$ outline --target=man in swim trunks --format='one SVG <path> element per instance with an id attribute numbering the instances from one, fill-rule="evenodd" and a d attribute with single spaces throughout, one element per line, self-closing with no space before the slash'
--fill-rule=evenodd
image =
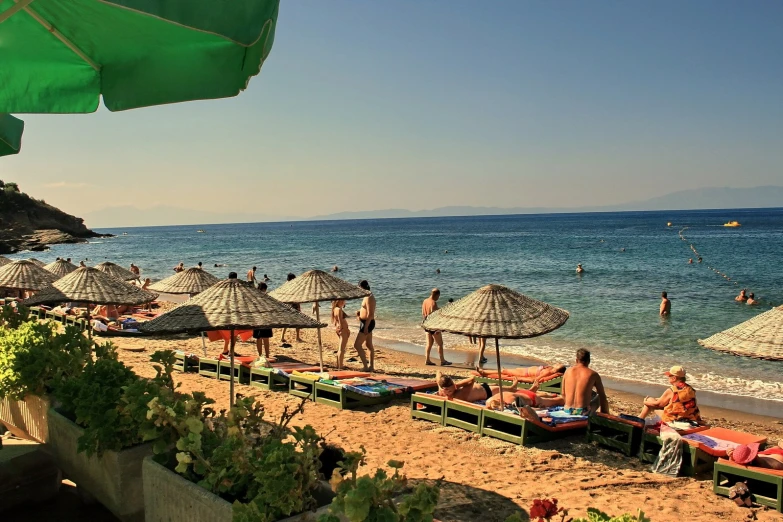
<path id="1" fill-rule="evenodd" d="M 600 375 L 589 368 L 590 360 L 590 351 L 583 349 L 578 349 L 576 355 L 576 364 L 568 369 L 564 373 L 561 386 L 563 391 L 564 403 L 564 412 L 573 415 L 585 415 L 594 410 L 592 402 L 592 393 L 595 388 L 600 404 L 600 412 L 609 414 L 609 405 Z"/>
<path id="2" fill-rule="evenodd" d="M 359 330 L 355 340 L 354 346 L 364 366 L 363 371 L 371 372 L 375 371 L 374 367 L 375 353 L 372 341 L 372 332 L 375 327 L 375 319 L 376 301 L 374 295 L 371 294 L 363 299 L 360 310 L 356 312 L 360 322 Z M 370 286 L 367 280 L 362 280 L 358 285 L 365 290 L 370 291 Z M 370 354 L 369 366 L 366 355 L 361 345 L 365 344 Z"/>
<path id="3" fill-rule="evenodd" d="M 254 266 L 246 273 L 246 278 L 248 282 L 254 285 L 258 283 L 257 282 L 255 274 L 257 268 L 258 267 Z"/>
<path id="4" fill-rule="evenodd" d="M 456 382 L 450 377 L 442 374 L 439 370 L 436 374 L 436 380 L 438 387 L 438 395 L 445 397 L 449 400 L 457 399 L 468 402 L 485 401 L 500 393 L 500 387 L 483 383 L 475 383 L 475 376 Z M 504 391 L 512 392 L 516 390 L 517 383 L 513 382 L 511 387 L 504 387 Z M 508 402 L 513 402 L 513 396 Z"/>
<path id="5" fill-rule="evenodd" d="M 426 338 L 425 361 L 425 365 L 435 365 L 430 359 L 430 354 L 434 343 L 438 343 L 439 357 L 441 362 L 441 366 L 447 366 L 453 364 L 445 360 L 444 353 L 443 341 L 441 332 L 437 331 L 426 331 Z M 440 296 L 440 289 L 434 288 L 428 298 L 423 301 L 422 308 L 422 318 L 425 319 L 431 314 L 438 309 L 437 301 Z"/>

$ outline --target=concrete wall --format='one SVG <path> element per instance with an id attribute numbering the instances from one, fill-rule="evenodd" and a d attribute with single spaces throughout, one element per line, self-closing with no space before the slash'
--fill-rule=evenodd
<path id="1" fill-rule="evenodd" d="M 153 452 L 151 444 L 140 445 L 117 452 L 107 451 L 100 458 L 94 455 L 89 457 L 84 453 L 77 453 L 77 442 L 84 430 L 58 413 L 50 408 L 48 417 L 49 431 L 49 448 L 64 475 L 91 495 L 124 522 L 144 521 L 144 493 L 142 483 L 142 460 Z"/>

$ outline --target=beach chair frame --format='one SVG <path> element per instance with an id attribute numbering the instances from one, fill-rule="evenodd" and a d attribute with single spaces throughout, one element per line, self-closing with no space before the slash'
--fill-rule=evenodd
<path id="1" fill-rule="evenodd" d="M 250 369 L 246 366 L 235 361 L 234 368 L 234 378 L 235 382 L 239 382 L 241 384 L 249 384 L 250 381 L 249 374 Z M 218 372 L 217 376 L 218 380 L 231 380 L 231 365 L 230 360 L 225 359 L 218 362 Z"/>
<path id="2" fill-rule="evenodd" d="M 290 375 L 286 376 L 281 375 L 270 368 L 260 367 L 262 368 L 251 368 L 248 376 L 249 380 L 249 385 L 267 391 L 276 391 L 289 392 L 289 381 Z"/>
<path id="3" fill-rule="evenodd" d="M 734 483 L 746 481 L 752 494 L 751 498 L 753 502 L 783 512 L 783 476 L 765 472 L 755 467 L 748 467 L 729 464 L 725 459 L 718 459 L 714 465 L 713 480 L 713 490 L 715 494 L 728 497 L 730 488 Z"/>
<path id="4" fill-rule="evenodd" d="M 444 426 L 444 422 L 446 402 L 446 399 L 432 394 L 418 393 L 411 394 L 411 417 L 414 419 L 419 419 L 437 423 Z"/>
<path id="5" fill-rule="evenodd" d="M 589 416 L 586 437 L 587 442 L 595 442 L 603 446 L 620 451 L 629 457 L 639 454 L 642 436 L 645 428 L 629 423 L 623 422 L 617 419 L 593 414 Z"/>
<path id="6" fill-rule="evenodd" d="M 316 381 L 300 375 L 293 374 L 289 374 L 288 387 L 289 394 L 296 396 L 313 400 L 315 399 L 315 387 Z"/>
<path id="7" fill-rule="evenodd" d="M 395 398 L 404 398 L 408 396 L 404 394 L 392 394 L 375 397 L 371 397 L 347 390 L 343 387 L 322 382 L 316 382 L 314 386 L 315 402 L 332 406 L 341 409 L 353 409 L 363 407 L 389 403 Z"/>
<path id="8" fill-rule="evenodd" d="M 174 355 L 175 361 L 173 369 L 184 373 L 191 372 L 197 372 L 199 368 L 199 364 L 198 363 L 199 359 L 197 356 L 195 362 L 190 359 L 194 356 L 189 357 L 183 353 L 178 353 L 176 351 Z"/>
<path id="9" fill-rule="evenodd" d="M 682 462 L 679 474 L 681 476 L 693 477 L 700 474 L 708 473 L 712 473 L 713 467 L 718 458 L 707 453 L 702 450 L 683 441 L 682 446 Z M 639 452 L 639 458 L 642 462 L 653 463 L 660 452 L 663 442 L 662 438 L 654 433 L 645 430 L 642 436 Z M 698 429 L 690 433 L 701 431 Z M 709 429 L 704 427 L 703 430 Z"/>
<path id="10" fill-rule="evenodd" d="M 482 417 L 486 408 L 461 401 L 453 400 L 449 401 L 445 401 L 444 416 L 444 425 L 458 427 L 465 430 L 480 434 L 482 422 Z"/>
<path id="11" fill-rule="evenodd" d="M 217 359 L 207 358 L 200 358 L 198 364 L 198 374 L 205 377 L 209 378 L 213 378 L 217 379 L 219 371 L 219 362 Z"/>
<path id="12" fill-rule="evenodd" d="M 587 421 L 573 423 L 573 426 L 554 428 L 528 420 L 518 415 L 485 409 L 482 416 L 481 429 L 481 435 L 490 437 L 525 446 L 553 440 L 582 433 L 587 427 Z"/>
<path id="13" fill-rule="evenodd" d="M 543 382 L 542 382 L 538 390 L 544 392 L 555 393 L 560 394 L 562 390 L 562 376 Z M 492 385 L 498 385 L 499 380 L 487 377 L 476 376 L 475 378 L 475 382 L 482 383 L 486 383 Z M 517 386 L 518 388 L 529 389 L 532 385 L 532 383 L 518 381 Z M 503 387 L 510 387 L 514 381 L 503 379 Z"/>

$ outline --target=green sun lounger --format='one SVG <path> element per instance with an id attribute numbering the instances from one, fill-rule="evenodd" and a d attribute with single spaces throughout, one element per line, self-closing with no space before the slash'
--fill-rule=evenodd
<path id="1" fill-rule="evenodd" d="M 315 383 L 315 399 L 317 403 L 325 404 L 342 409 L 351 409 L 388 403 L 395 399 L 406 398 L 416 391 L 424 391 L 438 388 L 434 381 L 429 381 L 421 379 L 410 379 L 379 375 L 364 379 L 360 382 L 356 383 L 349 379 L 342 382 L 338 381 L 320 381 Z"/>
<path id="2" fill-rule="evenodd" d="M 718 459 L 714 466 L 713 481 L 713 492 L 719 495 L 728 496 L 730 488 L 737 482 L 743 482 L 747 481 L 747 485 L 752 495 L 751 500 L 758 504 L 772 508 L 783 513 L 783 470 L 776 470 L 752 466 L 744 466 L 725 459 Z"/>
<path id="3" fill-rule="evenodd" d="M 587 428 L 588 421 L 578 421 L 552 426 L 542 422 L 527 419 L 515 414 L 485 409 L 482 416 L 480 434 L 524 446 L 553 440 L 569 436 L 583 434 Z"/>
<path id="4" fill-rule="evenodd" d="M 587 442 L 595 442 L 602 446 L 617 450 L 630 457 L 638 454 L 644 429 L 644 423 L 636 422 L 613 415 L 601 413 L 596 413 L 589 416 L 586 437 Z"/>
<path id="5" fill-rule="evenodd" d="M 445 401 L 444 416 L 444 425 L 458 427 L 462 429 L 476 433 L 480 433 L 481 429 L 482 417 L 486 410 L 483 406 L 458 400 Z"/>
<path id="6" fill-rule="evenodd" d="M 217 359 L 209 358 L 200 358 L 198 362 L 198 374 L 205 377 L 217 379 L 218 375 L 218 365 L 219 361 Z"/>
<path id="7" fill-rule="evenodd" d="M 444 424 L 445 406 L 446 401 L 444 397 L 433 394 L 423 393 L 415 393 L 411 395 L 411 418 L 425 420 L 443 425 Z"/>
<path id="8" fill-rule="evenodd" d="M 315 372 L 319 371 L 319 367 L 296 361 L 274 362 L 270 367 L 251 367 L 249 375 L 249 384 L 260 389 L 268 391 L 278 391 L 289 392 L 289 376 L 293 371 L 308 372 Z M 280 370 L 286 373 L 286 375 L 281 375 Z"/>
<path id="9" fill-rule="evenodd" d="M 683 443 L 682 447 L 683 449 L 682 464 L 678 475 L 692 477 L 698 474 L 704 472 L 707 468 L 712 469 L 713 460 L 707 459 L 705 462 L 705 456 L 687 443 Z M 653 463 L 659 455 L 663 442 L 657 430 L 652 430 L 648 429 L 643 432 L 639 450 L 639 458 L 642 462 Z M 710 428 L 707 426 L 700 426 L 687 430 L 677 431 L 682 435 L 704 431 Z"/>
<path id="10" fill-rule="evenodd" d="M 174 353 L 175 361 L 173 369 L 184 373 L 191 372 L 197 372 L 199 367 L 199 357 L 195 355 L 178 351 Z"/>

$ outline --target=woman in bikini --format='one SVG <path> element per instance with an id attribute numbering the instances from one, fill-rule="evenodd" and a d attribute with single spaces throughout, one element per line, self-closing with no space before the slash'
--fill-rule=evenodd
<path id="1" fill-rule="evenodd" d="M 343 308 L 346 304 L 345 300 L 336 300 L 332 302 L 332 323 L 335 328 L 335 331 L 341 342 L 337 363 L 337 369 L 340 370 L 344 369 L 344 357 L 348 341 L 350 336 L 350 332 L 347 320 L 347 315 Z"/>
<path id="2" fill-rule="evenodd" d="M 557 367 L 549 366 L 539 366 L 523 367 L 507 369 L 501 369 L 501 374 L 503 379 L 535 380 L 543 382 L 549 380 L 557 375 L 565 372 L 566 368 L 563 364 Z M 497 379 L 498 375 L 496 371 L 486 371 L 477 366 L 476 371 L 483 377 L 487 377 Z"/>

